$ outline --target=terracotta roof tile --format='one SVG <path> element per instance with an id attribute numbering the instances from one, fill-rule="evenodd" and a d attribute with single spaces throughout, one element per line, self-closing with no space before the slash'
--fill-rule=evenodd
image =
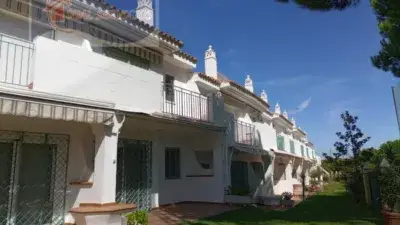
<path id="1" fill-rule="evenodd" d="M 176 54 L 188 60 L 193 63 L 197 63 L 197 58 L 189 54 L 182 51 L 178 51 L 177 53 L 176 51 Z"/>
<path id="2" fill-rule="evenodd" d="M 252 92 L 248 90 L 242 86 L 231 80 L 229 81 L 230 85 L 231 85 L 242 91 L 247 94 L 255 98 L 262 104 L 268 108 L 269 108 L 269 104 L 263 100 L 258 96 Z"/>
<path id="3" fill-rule="evenodd" d="M 121 19 L 126 20 L 131 23 L 136 25 L 150 33 L 154 32 L 158 34 L 163 40 L 170 42 L 176 45 L 180 48 L 184 45 L 183 41 L 177 39 L 173 36 L 169 34 L 166 32 L 159 30 L 153 26 L 150 25 L 141 21 L 137 18 L 130 15 L 127 11 L 123 11 L 105 2 L 104 2 L 97 0 L 86 0 L 87 4 L 89 5 L 93 3 L 97 9 L 99 6 L 103 10 L 108 10 L 111 14 L 115 12 L 116 16 L 120 16 Z M 79 1 L 83 2 L 85 1 L 81 0 Z"/>
<path id="4" fill-rule="evenodd" d="M 202 79 L 207 81 L 217 86 L 218 86 L 222 83 L 220 81 L 215 79 L 211 77 L 206 75 L 207 74 L 202 73 L 198 73 L 198 76 Z"/>

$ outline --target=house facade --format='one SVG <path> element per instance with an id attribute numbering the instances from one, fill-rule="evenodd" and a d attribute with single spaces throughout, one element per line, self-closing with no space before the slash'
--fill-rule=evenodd
<path id="1" fill-rule="evenodd" d="M 269 111 L 270 106 L 264 91 L 260 97 L 253 93 L 253 86 L 250 76 L 245 80 L 245 87 L 232 81 L 218 72 L 216 53 L 211 47 L 205 52 L 206 73 L 195 73 L 197 59 L 182 50 L 183 42 L 153 27 L 153 14 L 152 1 L 138 0 L 138 19 L 102 1 L 92 0 L 50 1 L 35 0 L 29 2 L 13 0 L 0 0 L 0 224 L 14 225 L 105 224 L 121 224 L 120 214 L 138 209 L 149 210 L 163 205 L 184 202 L 203 202 L 224 203 L 228 192 L 245 188 L 252 197 L 270 196 L 292 188 L 296 180 L 292 178 L 285 185 L 281 179 L 275 180 L 276 160 L 284 158 L 285 171 L 290 174 L 290 162 L 300 164 L 298 173 L 307 169 L 316 152 L 305 141 L 306 134 L 299 130 L 285 117 Z M 294 153 L 288 148 L 278 149 L 278 134 L 285 134 L 290 147 L 292 139 L 296 147 Z M 301 154 L 300 145 L 304 147 L 311 155 Z"/>

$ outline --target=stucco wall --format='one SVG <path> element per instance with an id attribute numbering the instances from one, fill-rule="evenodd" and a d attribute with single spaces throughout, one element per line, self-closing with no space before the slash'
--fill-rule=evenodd
<path id="1" fill-rule="evenodd" d="M 56 41 L 41 37 L 37 37 L 34 42 L 36 46 L 34 72 L 34 90 L 57 93 L 79 97 L 107 101 L 116 103 L 118 109 L 151 113 L 161 111 L 161 86 L 162 76 L 152 71 L 139 68 L 90 51 L 85 48 L 80 47 L 60 41 Z"/>

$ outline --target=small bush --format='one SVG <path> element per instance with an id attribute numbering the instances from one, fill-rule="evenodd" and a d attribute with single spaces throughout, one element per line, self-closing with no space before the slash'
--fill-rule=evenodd
<path id="1" fill-rule="evenodd" d="M 293 194 L 289 192 L 284 192 L 281 194 L 282 200 L 291 200 L 293 196 Z"/>
<path id="2" fill-rule="evenodd" d="M 386 209 L 390 211 L 399 212 L 400 212 L 400 167 L 391 166 L 391 167 L 386 168 L 382 168 L 379 174 L 378 178 L 380 186 L 381 198 L 382 203 L 385 208 Z"/>
<path id="3" fill-rule="evenodd" d="M 127 221 L 127 225 L 148 225 L 148 216 L 146 211 L 141 210 L 137 210 L 137 211 L 130 213 L 126 215 Z"/>

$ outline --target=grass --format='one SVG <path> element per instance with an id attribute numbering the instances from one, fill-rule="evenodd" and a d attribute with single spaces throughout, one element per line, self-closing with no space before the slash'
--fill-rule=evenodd
<path id="1" fill-rule="evenodd" d="M 347 194 L 342 184 L 338 183 L 331 183 L 325 187 L 325 191 L 317 195 L 313 196 L 298 205 L 294 208 L 284 211 L 271 211 L 258 208 L 245 208 L 223 214 L 210 218 L 190 223 L 184 223 L 181 225 L 269 225 L 354 225 L 366 225 L 383 224 L 380 213 L 368 210 L 364 205 L 355 203 L 351 196 Z"/>

